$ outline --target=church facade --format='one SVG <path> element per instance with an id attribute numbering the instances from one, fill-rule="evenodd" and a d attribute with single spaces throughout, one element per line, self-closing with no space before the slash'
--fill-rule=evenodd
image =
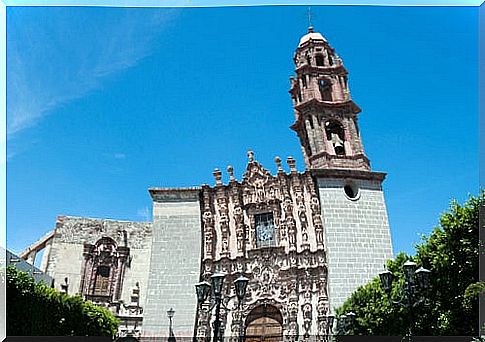
<path id="1" fill-rule="evenodd" d="M 149 188 L 153 204 L 153 222 L 134 222 L 59 216 L 54 230 L 23 252 L 21 256 L 33 262 L 38 251 L 44 250 L 42 268 L 55 279 L 58 288 L 71 294 L 78 294 L 113 311 L 121 319 L 120 334 L 146 338 L 168 335 L 169 329 L 167 310 L 174 308 L 173 329 L 176 337 L 186 337 L 204 341 L 212 335 L 214 310 L 210 302 L 197 303 L 194 285 L 201 281 L 208 281 L 215 272 L 224 272 L 226 277 L 223 289 L 224 307 L 221 312 L 223 335 L 235 341 L 242 335 L 249 341 L 260 341 L 262 335 L 266 341 L 301 340 L 316 336 L 323 342 L 329 333 L 328 316 L 358 287 L 369 281 L 381 271 L 386 260 L 392 257 L 390 233 L 382 185 L 386 174 L 372 171 L 364 150 L 358 126 L 359 107 L 352 100 L 347 80 L 347 72 L 341 59 L 323 36 L 311 28 L 301 39 L 294 54 L 295 76 L 290 79 L 290 95 L 292 99 L 295 119 L 291 127 L 299 138 L 305 163 L 305 172 L 298 172 L 293 158 L 275 158 L 278 173 L 272 174 L 257 161 L 253 152 L 249 150 L 247 167 L 240 181 L 235 178 L 233 167 L 227 167 L 229 181 L 224 185 L 220 169 L 213 170 L 214 185 L 186 188 Z M 239 306 L 233 283 L 241 274 L 249 279 L 245 298 Z"/>

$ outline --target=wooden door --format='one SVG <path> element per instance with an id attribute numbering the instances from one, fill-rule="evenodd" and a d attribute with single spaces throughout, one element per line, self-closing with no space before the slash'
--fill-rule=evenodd
<path id="1" fill-rule="evenodd" d="M 263 307 L 259 307 L 254 310 L 253 311 L 248 318 L 250 319 L 246 327 L 245 336 L 245 342 L 281 342 L 283 335 L 281 320 L 282 321 L 279 310 L 271 306 L 265 306 Z"/>

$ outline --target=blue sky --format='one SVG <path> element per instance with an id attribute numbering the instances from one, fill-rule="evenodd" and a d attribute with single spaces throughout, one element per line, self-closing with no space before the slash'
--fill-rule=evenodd
<path id="1" fill-rule="evenodd" d="M 247 161 L 246 150 L 253 149 L 257 160 L 274 173 L 274 156 L 294 156 L 301 171 L 304 167 L 296 134 L 288 128 L 294 120 L 289 93 L 289 76 L 293 74 L 292 56 L 299 39 L 307 30 L 307 6 L 250 7 L 171 9 L 153 8 L 7 8 L 7 247 L 18 252 L 54 227 L 57 214 L 145 221 L 151 217 L 151 203 L 147 188 L 154 186 L 193 186 L 213 182 L 212 173 L 214 167 L 234 166 L 236 178 L 240 179 Z M 478 57 L 478 9 L 470 7 L 314 7 L 312 11 L 315 29 L 324 35 L 342 58 L 350 74 L 349 81 L 353 98 L 363 110 L 359 122 L 365 149 L 374 170 L 389 173 L 384 185 L 395 253 L 402 250 L 411 252 L 421 233 L 429 233 L 453 197 L 461 202 L 478 191 Z"/>

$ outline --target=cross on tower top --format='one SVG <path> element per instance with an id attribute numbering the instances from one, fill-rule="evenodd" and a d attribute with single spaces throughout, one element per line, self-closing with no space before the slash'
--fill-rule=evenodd
<path id="1" fill-rule="evenodd" d="M 313 32 L 312 17 L 311 11 L 311 7 L 308 7 L 308 18 L 309 26 L 308 31 L 309 33 Z"/>

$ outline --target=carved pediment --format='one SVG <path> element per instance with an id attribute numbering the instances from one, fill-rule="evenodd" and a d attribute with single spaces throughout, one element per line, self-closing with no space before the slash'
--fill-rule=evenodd
<path id="1" fill-rule="evenodd" d="M 245 172 L 243 176 L 242 185 L 252 186 L 257 188 L 259 187 L 263 187 L 269 180 L 272 177 L 269 171 L 263 167 L 260 163 L 254 160 L 254 154 L 252 151 L 248 151 L 249 161 Z"/>
<path id="2" fill-rule="evenodd" d="M 243 198 L 244 205 L 269 202 L 280 198 L 279 189 L 277 185 L 276 177 L 272 176 L 270 172 L 266 169 L 258 162 L 254 160 L 254 155 L 252 151 L 248 152 L 249 161 L 242 180 Z"/>

